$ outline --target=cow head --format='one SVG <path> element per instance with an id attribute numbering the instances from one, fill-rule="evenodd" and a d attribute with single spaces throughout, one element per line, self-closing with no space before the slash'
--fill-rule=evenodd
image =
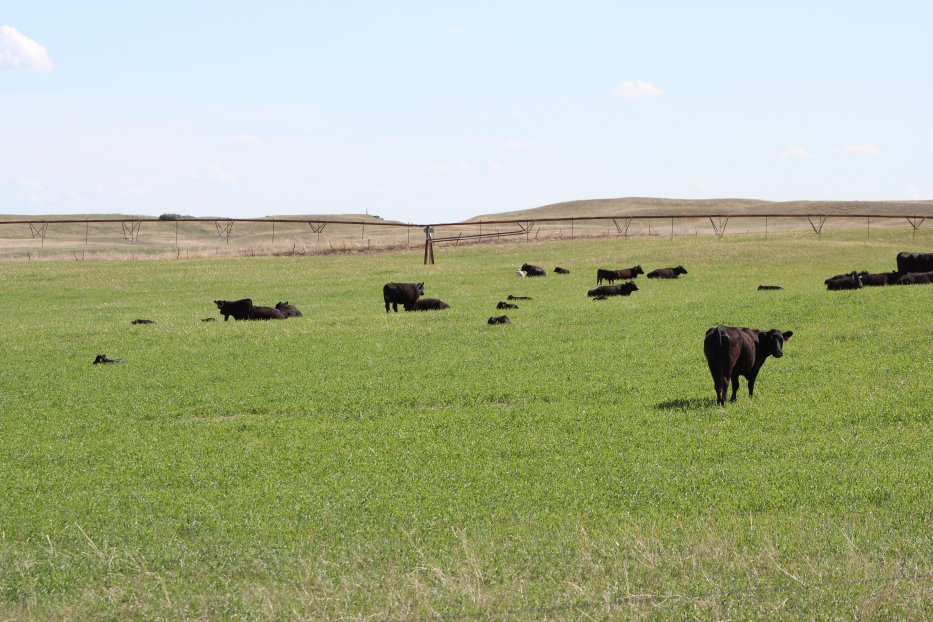
<path id="1" fill-rule="evenodd" d="M 222 309 L 224 305 L 225 305 L 227 301 L 223 300 L 215 300 L 214 302 L 218 309 Z"/>
<path id="2" fill-rule="evenodd" d="M 762 335 L 762 340 L 768 349 L 768 352 L 776 358 L 781 358 L 783 355 L 783 344 L 790 339 L 793 334 L 793 331 L 783 332 L 777 329 L 773 329 Z"/>
<path id="3" fill-rule="evenodd" d="M 636 265 L 633 270 L 633 274 L 636 275 L 641 274 L 645 274 L 645 273 L 641 265 Z"/>
<path id="4" fill-rule="evenodd" d="M 676 274 L 688 274 L 688 273 L 685 268 L 681 265 L 680 265 L 675 268 L 674 268 L 673 272 Z"/>
<path id="5" fill-rule="evenodd" d="M 634 281 L 629 281 L 625 283 L 625 288 L 629 290 L 631 292 L 638 291 L 639 289 L 637 285 Z"/>
<path id="6" fill-rule="evenodd" d="M 422 282 L 415 285 L 418 291 L 419 295 L 424 295 L 424 282 Z"/>

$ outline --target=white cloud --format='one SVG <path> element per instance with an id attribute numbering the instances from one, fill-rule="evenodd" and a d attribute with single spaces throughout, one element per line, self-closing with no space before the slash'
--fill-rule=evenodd
<path id="1" fill-rule="evenodd" d="M 793 158 L 798 159 L 808 159 L 814 157 L 814 155 L 806 149 L 802 147 L 792 147 L 779 152 L 777 157 L 783 159 Z"/>
<path id="2" fill-rule="evenodd" d="M 198 180 L 207 182 L 225 184 L 234 182 L 237 179 L 219 165 L 215 164 L 210 164 L 200 171 L 194 178 Z"/>
<path id="3" fill-rule="evenodd" d="M 630 99 L 637 99 L 663 96 L 664 91 L 655 85 L 642 81 L 625 81 L 611 92 L 611 97 L 615 98 Z"/>
<path id="4" fill-rule="evenodd" d="M 859 155 L 870 155 L 877 156 L 882 154 L 881 150 L 877 146 L 870 144 L 857 144 L 853 145 L 842 145 L 842 151 Z"/>
<path id="5" fill-rule="evenodd" d="M 504 140 L 498 143 L 499 147 L 510 149 L 521 149 L 530 148 L 536 146 L 535 141 L 521 141 L 509 138 L 511 139 Z"/>
<path id="6" fill-rule="evenodd" d="M 455 164 L 434 164 L 426 166 L 424 170 L 428 172 L 448 174 L 464 173 L 468 173 L 472 171 L 472 167 L 468 164 L 464 162 L 462 162 Z"/>
<path id="7" fill-rule="evenodd" d="M 235 137 L 240 144 L 249 145 L 257 145 L 262 143 L 262 141 L 259 137 L 251 135 L 239 134 Z"/>
<path id="8" fill-rule="evenodd" d="M 503 167 L 500 163 L 493 159 L 489 158 L 486 162 L 489 169 L 497 173 L 502 171 Z"/>
<path id="9" fill-rule="evenodd" d="M 50 70 L 54 67 L 45 47 L 22 34 L 11 26 L 3 25 L 0 29 L 0 71 L 32 70 L 41 71 Z"/>

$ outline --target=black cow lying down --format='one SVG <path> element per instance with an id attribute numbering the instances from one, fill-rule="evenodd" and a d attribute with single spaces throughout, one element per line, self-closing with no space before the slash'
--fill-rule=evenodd
<path id="1" fill-rule="evenodd" d="M 509 294 L 507 297 L 508 300 L 532 300 L 532 298 L 527 296 L 517 296 Z"/>
<path id="2" fill-rule="evenodd" d="M 895 284 L 900 275 L 897 271 L 861 275 L 862 285 L 866 287 L 873 286 L 885 286 Z"/>
<path id="3" fill-rule="evenodd" d="M 270 320 L 274 319 L 279 320 L 283 320 L 287 318 L 281 311 L 275 308 L 264 306 L 253 306 L 247 318 L 249 320 Z"/>
<path id="4" fill-rule="evenodd" d="M 673 268 L 665 268 L 653 270 L 646 275 L 649 279 L 661 278 L 662 279 L 677 279 L 682 274 L 689 274 L 682 265 L 680 265 Z"/>
<path id="5" fill-rule="evenodd" d="M 153 324 L 157 323 L 155 321 L 147 319 L 136 319 L 131 322 L 131 324 L 138 325 Z"/>
<path id="6" fill-rule="evenodd" d="M 635 283 L 631 281 L 617 285 L 600 286 L 587 292 L 588 297 L 610 296 L 627 296 L 639 289 Z"/>
<path id="7" fill-rule="evenodd" d="M 724 406 L 729 383 L 731 378 L 732 390 L 730 401 L 735 401 L 739 383 L 739 376 L 745 376 L 748 381 L 749 397 L 753 397 L 754 384 L 758 374 L 767 357 L 772 356 L 779 358 L 783 356 L 783 344 L 793 336 L 793 331 L 783 332 L 775 328 L 766 332 L 748 328 L 742 328 L 720 325 L 707 330 L 704 342 L 704 351 L 713 380 L 719 405 Z"/>
<path id="8" fill-rule="evenodd" d="M 275 309 L 279 310 L 286 318 L 293 317 L 302 317 L 302 314 L 298 308 L 286 301 L 282 302 L 280 301 L 275 305 Z"/>
<path id="9" fill-rule="evenodd" d="M 234 301 L 218 300 L 214 301 L 223 317 L 226 322 L 231 316 L 236 320 L 243 320 L 247 319 L 252 308 L 253 304 L 251 298 L 247 298 Z"/>
<path id="10" fill-rule="evenodd" d="M 495 316 L 491 317 L 487 320 L 487 324 L 492 325 L 502 324 L 506 324 L 511 323 L 507 315 L 502 315 L 500 316 Z"/>
<path id="11" fill-rule="evenodd" d="M 500 301 L 496 307 L 498 310 L 513 309 L 519 309 L 518 305 L 502 301 Z"/>
<path id="12" fill-rule="evenodd" d="M 929 272 L 919 273 L 913 273 L 903 276 L 896 281 L 897 285 L 931 284 L 933 284 L 933 271 Z"/>
<path id="13" fill-rule="evenodd" d="M 542 276 L 546 276 L 545 268 L 530 264 L 526 263 L 521 266 L 520 270 L 526 273 L 528 277 Z"/>
<path id="14" fill-rule="evenodd" d="M 863 287 L 860 273 L 853 272 L 847 275 L 838 275 L 826 280 L 827 290 L 836 291 L 858 289 Z"/>
<path id="15" fill-rule="evenodd" d="M 560 274 L 570 274 L 570 270 L 557 266 L 559 267 L 555 267 L 554 272 Z"/>
<path id="16" fill-rule="evenodd" d="M 448 304 L 436 298 L 420 298 L 419 300 L 415 301 L 410 310 L 413 311 L 440 310 L 445 310 L 450 308 Z"/>
<path id="17" fill-rule="evenodd" d="M 92 364 L 106 364 L 125 363 L 124 359 L 113 359 L 109 358 L 106 354 L 98 354 Z"/>
<path id="18" fill-rule="evenodd" d="M 759 285 L 757 289 L 760 291 L 763 290 L 780 290 L 784 289 L 780 286 L 772 285 Z"/>
<path id="19" fill-rule="evenodd" d="M 397 312 L 400 303 L 406 311 L 411 311 L 414 304 L 419 298 L 424 295 L 424 283 L 386 283 L 383 288 L 385 307 L 387 314 L 391 304 L 393 311 Z"/>

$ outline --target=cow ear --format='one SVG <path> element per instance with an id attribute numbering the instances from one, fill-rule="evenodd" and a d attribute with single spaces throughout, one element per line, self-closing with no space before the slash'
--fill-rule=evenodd
<path id="1" fill-rule="evenodd" d="M 793 334 L 793 331 L 790 331 L 782 333 L 783 338 L 785 342 L 789 340 Z"/>

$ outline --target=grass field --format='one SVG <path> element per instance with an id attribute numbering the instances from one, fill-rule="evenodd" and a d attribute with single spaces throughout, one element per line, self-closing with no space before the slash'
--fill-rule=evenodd
<path id="1" fill-rule="evenodd" d="M 175 261 L 7 263 L 0 272 L 0 344 L 0 619 L 672 619 L 931 619 L 933 608 L 933 287 L 914 286 L 827 293 L 822 279 L 851 269 L 892 270 L 898 250 L 933 251 L 932 230 L 920 228 L 915 241 L 904 231 L 865 235 L 695 238 L 555 242 L 442 249 L 435 267 L 422 267 L 419 254 Z M 738 402 L 718 409 L 702 350 L 703 332 L 718 323 L 795 331 L 782 359 L 767 361 L 750 401 L 743 381 Z M 684 263 L 690 274 L 674 282 L 638 281 L 640 290 L 627 299 L 587 300 L 597 267 L 627 267 L 636 263 L 648 269 Z M 288 299 L 306 315 L 283 322 L 200 322 L 217 314 L 213 299 L 246 297 L 266 305 Z M 427 293 L 452 305 L 448 312 L 385 314 L 380 294 L 383 282 L 425 280 Z M 484 324 L 508 293 L 532 296 L 503 327 Z M 571 268 L 570 276 L 516 280 L 514 270 L 523 262 Z M 125 365 L 91 366 L 98 352 L 126 359 Z M 783 285 L 784 291 L 757 292 L 762 283 Z M 155 319 L 153 326 L 131 326 L 134 318 Z"/>

